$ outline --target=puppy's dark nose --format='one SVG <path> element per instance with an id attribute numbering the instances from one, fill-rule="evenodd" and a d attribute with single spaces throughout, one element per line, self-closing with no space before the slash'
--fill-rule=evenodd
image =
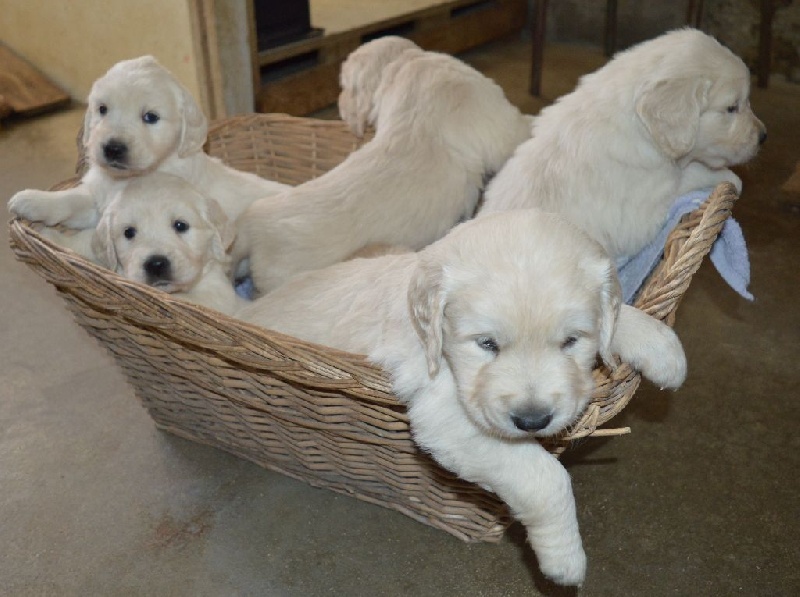
<path id="1" fill-rule="evenodd" d="M 152 255 L 144 262 L 143 267 L 147 275 L 147 281 L 149 285 L 159 281 L 166 281 L 170 279 L 171 275 L 171 265 L 170 261 L 166 256 L 160 255 Z"/>
<path id="2" fill-rule="evenodd" d="M 768 131 L 764 130 L 759 134 L 758 142 L 759 140 L 759 144 L 763 144 L 766 141 L 767 137 L 767 132 Z"/>
<path id="3" fill-rule="evenodd" d="M 110 141 L 103 145 L 103 154 L 106 160 L 110 162 L 124 162 L 127 156 L 128 148 L 126 144 L 116 139 L 111 139 Z"/>
<path id="4" fill-rule="evenodd" d="M 529 432 L 539 431 L 545 428 L 549 425 L 553 418 L 552 413 L 543 413 L 536 411 L 532 411 L 527 413 L 511 414 L 511 419 L 514 425 L 522 431 Z"/>

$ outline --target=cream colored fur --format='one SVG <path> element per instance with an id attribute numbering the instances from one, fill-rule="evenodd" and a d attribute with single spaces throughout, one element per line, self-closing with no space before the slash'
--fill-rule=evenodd
<path id="1" fill-rule="evenodd" d="M 150 55 L 117 63 L 94 83 L 89 96 L 83 131 L 83 139 L 89 166 L 79 185 L 75 188 L 53 192 L 29 189 L 15 194 L 9 202 L 9 209 L 14 215 L 50 226 L 61 225 L 87 232 L 65 235 L 56 230 L 48 230 L 45 235 L 91 259 L 95 256 L 86 253 L 94 227 L 111 199 L 133 179 L 157 171 L 179 176 L 215 198 L 232 221 L 254 200 L 284 190 L 287 186 L 230 168 L 202 152 L 208 128 L 206 118 L 190 93 L 174 76 Z M 109 151 L 109 145 L 125 148 L 118 157 Z"/>
<path id="2" fill-rule="evenodd" d="M 400 245 L 416 250 L 443 236 L 456 222 L 472 217 L 482 190 L 484 177 L 500 168 L 513 151 L 530 133 L 530 122 L 507 100 L 499 86 L 459 60 L 442 54 L 425 53 L 411 60 L 389 63 L 377 91 L 375 108 L 376 136 L 332 170 L 319 177 L 276 196 L 254 202 L 238 222 L 240 232 L 233 252 L 237 261 L 250 256 L 250 269 L 255 286 L 260 293 L 271 291 L 297 273 L 334 264 L 368 245 Z"/>
<path id="3" fill-rule="evenodd" d="M 682 348 L 669 327 L 627 307 L 620 308 L 619 287 L 611 260 L 599 245 L 558 215 L 526 210 L 492 215 L 459 225 L 441 240 L 416 253 L 353 260 L 295 277 L 277 290 L 246 306 L 237 316 L 252 323 L 310 341 L 365 355 L 392 375 L 395 394 L 408 405 L 414 440 L 445 468 L 498 494 L 525 526 L 543 573 L 560 584 L 580 584 L 584 580 L 586 561 L 579 533 L 569 475 L 559 462 L 536 439 L 558 433 L 573 423 L 588 403 L 593 389 L 592 370 L 598 353 L 611 364 L 615 352 L 646 367 L 645 374 L 664 386 L 678 387 L 686 374 Z"/>
<path id="4" fill-rule="evenodd" d="M 228 276 L 229 258 L 227 251 L 233 239 L 233 226 L 216 201 L 201 193 L 182 178 L 164 173 L 157 172 L 133 179 L 118 192 L 105 209 L 93 235 L 92 250 L 102 264 L 132 280 L 160 289 L 178 298 L 231 314 L 245 305 L 246 301 L 237 296 Z"/>
<path id="5" fill-rule="evenodd" d="M 397 60 L 407 60 L 420 55 L 423 51 L 413 42 L 405 38 L 397 36 L 384 36 L 361 45 L 348 56 L 341 66 L 340 75 L 341 90 L 338 103 L 341 119 L 347 123 L 353 133 L 360 137 L 364 135 L 367 127 L 375 124 L 370 119 L 374 105 L 374 98 L 384 71 L 388 64 Z"/>
<path id="6" fill-rule="evenodd" d="M 675 199 L 690 190 L 714 186 L 723 181 L 732 181 L 740 190 L 742 181 L 727 167 L 752 159 L 765 135 L 765 127 L 754 115 L 749 104 L 750 72 L 741 60 L 709 36 L 695 29 L 676 30 L 620 53 L 604 67 L 582 78 L 575 90 L 548 107 L 535 118 L 533 137 L 522 145 L 488 186 L 480 215 L 508 209 L 534 207 L 560 212 L 604 245 L 614 258 L 635 254 L 654 238 Z"/>

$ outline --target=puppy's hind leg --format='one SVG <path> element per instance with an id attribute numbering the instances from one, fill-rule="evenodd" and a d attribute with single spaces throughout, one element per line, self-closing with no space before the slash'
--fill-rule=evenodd
<path id="1" fill-rule="evenodd" d="M 616 324 L 611 345 L 612 352 L 641 372 L 643 376 L 661 388 L 677 389 L 684 382 L 687 372 L 687 362 L 681 342 L 673 330 L 664 323 L 629 305 L 622 305 Z"/>

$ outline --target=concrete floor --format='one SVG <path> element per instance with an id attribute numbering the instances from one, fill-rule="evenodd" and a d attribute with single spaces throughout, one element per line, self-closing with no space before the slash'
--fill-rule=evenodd
<path id="1" fill-rule="evenodd" d="M 52 289 L 5 249 L 0 251 L 0 338 L 0 595 L 355 596 L 575 595 L 542 580 L 520 527 L 514 526 L 500 544 L 466 544 L 396 513 L 268 472 L 218 451 L 158 432 L 107 354 L 73 322 Z M 680 309 L 676 328 L 686 347 L 691 372 L 684 387 L 673 395 L 644 385 L 629 408 L 613 422 L 633 427 L 632 435 L 605 440 L 587 440 L 563 457 L 573 479 L 589 567 L 584 596 L 800 596 L 799 395 L 800 319 L 800 198 L 778 190 L 800 157 L 800 89 L 777 82 L 769 89 L 753 91 L 753 107 L 768 126 L 770 137 L 757 161 L 740 170 L 746 189 L 734 212 L 748 240 L 752 260 L 754 304 L 738 297 L 706 262 L 696 277 Z M 81 107 L 31 120 L 8 123 L 0 133 L 0 197 L 26 187 L 45 188 L 71 174 L 75 157 L 74 138 L 82 117 Z M 512 39 L 467 54 L 466 59 L 498 80 L 525 111 L 536 112 L 544 102 L 527 96 L 529 45 Z M 578 75 L 603 63 L 595 50 L 547 46 L 543 86 L 547 100 L 571 90 Z"/>

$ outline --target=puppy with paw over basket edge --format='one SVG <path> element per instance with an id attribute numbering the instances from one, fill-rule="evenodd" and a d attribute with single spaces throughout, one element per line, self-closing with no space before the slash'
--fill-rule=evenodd
<path id="1" fill-rule="evenodd" d="M 416 442 L 447 469 L 496 493 L 525 527 L 543 573 L 560 584 L 582 584 L 586 567 L 569 476 L 560 463 L 537 440 L 564 431 L 577 419 L 588 403 L 593 389 L 592 371 L 598 354 L 613 367 L 615 353 L 641 366 L 643 374 L 662 387 L 679 387 L 686 374 L 685 356 L 679 340 L 668 326 L 620 303 L 619 286 L 612 261 L 600 245 L 559 216 L 529 209 L 488 216 L 461 224 L 440 240 L 419 252 L 354 260 L 302 274 L 238 312 L 238 318 L 312 342 L 364 355 L 391 374 L 394 392 L 408 407 L 412 433 Z"/>

